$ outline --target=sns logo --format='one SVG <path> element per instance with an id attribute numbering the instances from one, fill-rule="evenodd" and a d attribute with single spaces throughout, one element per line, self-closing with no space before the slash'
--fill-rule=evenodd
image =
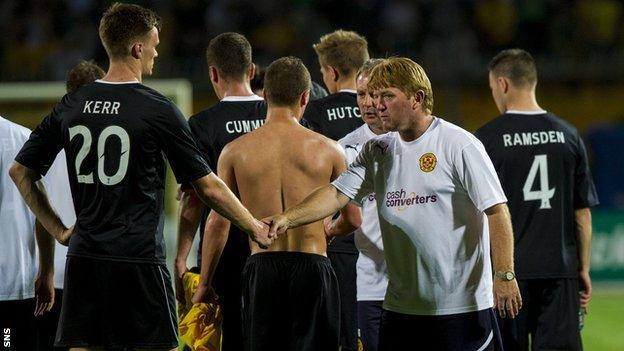
<path id="1" fill-rule="evenodd" d="M 11 329 L 9 328 L 3 328 L 3 345 L 6 349 L 7 348 L 11 347 Z"/>
<path id="2" fill-rule="evenodd" d="M 421 156 L 421 157 L 419 161 L 420 169 L 424 172 L 428 173 L 434 170 L 437 163 L 437 159 L 434 153 L 426 153 Z"/>

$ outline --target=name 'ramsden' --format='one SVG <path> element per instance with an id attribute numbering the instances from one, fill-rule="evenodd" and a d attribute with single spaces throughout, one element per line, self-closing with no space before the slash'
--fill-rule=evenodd
<path id="1" fill-rule="evenodd" d="M 565 137 L 563 132 L 557 131 L 542 131 L 538 132 L 528 132 L 508 134 L 502 134 L 503 142 L 505 147 L 514 146 L 525 146 L 545 144 L 552 143 L 565 143 Z"/>

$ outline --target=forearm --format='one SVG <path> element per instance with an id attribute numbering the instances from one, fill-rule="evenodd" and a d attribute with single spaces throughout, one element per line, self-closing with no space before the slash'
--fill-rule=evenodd
<path id="1" fill-rule="evenodd" d="M 255 221 L 253 216 L 242 204 L 222 180 L 212 173 L 193 183 L 197 194 L 203 202 L 229 220 L 234 224 L 249 234 L 253 231 Z"/>
<path id="2" fill-rule="evenodd" d="M 320 220 L 336 212 L 348 204 L 350 199 L 345 195 L 340 192 L 332 185 L 328 185 L 317 189 L 309 195 L 299 204 L 285 211 L 283 215 L 288 221 L 288 228 L 294 228 Z"/>
<path id="3" fill-rule="evenodd" d="M 498 204 L 485 211 L 487 215 L 488 219 L 493 268 L 495 272 L 514 271 L 514 240 L 510 214 L 506 204 Z"/>
<path id="4" fill-rule="evenodd" d="M 203 203 L 197 198 L 192 189 L 189 191 L 183 193 L 180 200 L 180 206 L 178 228 L 177 247 L 176 264 L 184 265 L 186 268 L 187 259 L 192 247 L 195 235 L 200 223 L 204 207 Z"/>
<path id="5" fill-rule="evenodd" d="M 578 249 L 579 265 L 579 271 L 584 272 L 589 272 L 590 266 L 591 245 L 592 233 L 592 225 L 591 212 L 589 208 L 583 208 L 575 211 L 576 232 Z"/>
<path id="6" fill-rule="evenodd" d="M 39 275 L 53 275 L 54 271 L 54 259 L 55 241 L 53 236 L 48 233 L 38 220 L 35 224 L 35 232 L 36 240 L 39 251 Z"/>
<path id="7" fill-rule="evenodd" d="M 67 229 L 64 225 L 61 220 L 51 207 L 44 189 L 40 182 L 36 182 L 41 178 L 32 170 L 14 161 L 9 173 L 19 192 L 27 205 L 46 230 L 55 237 L 59 237 L 63 231 Z"/>
<path id="8" fill-rule="evenodd" d="M 341 211 L 339 217 L 333 220 L 329 228 L 328 236 L 341 236 L 349 234 L 353 232 L 360 227 L 362 221 L 361 210 L 355 205 L 349 202 Z"/>
<path id="9" fill-rule="evenodd" d="M 227 240 L 230 226 L 230 222 L 213 211 L 208 219 L 204 233 L 204 239 L 202 244 L 201 265 L 200 284 L 211 285 L 214 274 Z"/>

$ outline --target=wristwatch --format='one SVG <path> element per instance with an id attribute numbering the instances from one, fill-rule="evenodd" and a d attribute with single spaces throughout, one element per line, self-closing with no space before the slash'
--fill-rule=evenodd
<path id="1" fill-rule="evenodd" d="M 511 281 L 515 279 L 515 273 L 512 271 L 507 271 L 501 272 L 503 271 L 497 271 L 496 273 L 495 271 L 495 276 L 500 279 L 504 281 Z"/>

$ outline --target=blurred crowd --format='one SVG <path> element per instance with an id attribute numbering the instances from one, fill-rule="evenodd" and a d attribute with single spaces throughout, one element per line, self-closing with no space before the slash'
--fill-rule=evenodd
<path id="1" fill-rule="evenodd" d="M 624 4 L 617 0 L 424 0 L 420 1 L 402 0 L 284 0 L 268 1 L 234 0 L 140 0 L 135 2 L 156 10 L 163 18 L 159 64 L 156 74 L 158 78 L 185 77 L 195 82 L 204 80 L 205 71 L 203 53 L 210 38 L 224 31 L 237 31 L 250 38 L 256 59 L 261 64 L 267 64 L 277 57 L 294 53 L 314 68 L 316 61 L 311 45 L 323 34 L 338 28 L 355 30 L 368 38 L 372 56 L 400 55 L 412 57 L 425 65 L 436 80 L 451 83 L 471 83 L 482 79 L 488 59 L 500 49 L 517 46 L 532 52 L 543 69 L 540 75 L 543 80 L 594 82 L 613 81 L 623 78 L 624 66 L 616 64 L 624 58 Z M 64 80 L 67 69 L 83 58 L 92 58 L 106 67 L 105 55 L 97 36 L 98 20 L 110 1 L 86 0 L 3 0 L 0 4 L 0 29 L 3 34 L 0 40 L 0 80 L 5 81 L 40 80 Z"/>
<path id="2" fill-rule="evenodd" d="M 154 78 L 185 78 L 192 81 L 195 92 L 205 95 L 212 91 L 208 78 L 204 54 L 209 40 L 219 33 L 232 30 L 244 34 L 252 44 L 255 62 L 264 67 L 279 56 L 296 55 L 306 63 L 316 81 L 321 81 L 312 44 L 322 35 L 339 28 L 354 30 L 367 37 L 371 57 L 408 56 L 422 64 L 437 87 L 446 88 L 446 98 L 456 102 L 461 92 L 457 88 L 484 84 L 489 59 L 501 49 L 520 46 L 534 55 L 540 69 L 540 81 L 573 86 L 602 86 L 624 81 L 624 13 L 624 2 L 617 0 L 393 0 L 279 0 L 267 1 L 245 0 L 137 0 L 132 2 L 154 9 L 162 18 L 161 42 Z M 99 18 L 112 1 L 94 0 L 1 0 L 0 8 L 0 81 L 31 81 L 64 80 L 68 69 L 82 59 L 93 59 L 104 68 L 109 64 L 98 37 Z M 600 142 L 611 139 L 624 144 L 623 123 L 590 130 L 589 145 L 593 151 L 598 188 L 603 205 L 624 208 L 624 186 L 620 181 L 624 156 L 611 152 L 613 144 Z M 450 116 L 459 116 L 458 110 L 451 110 Z"/>

